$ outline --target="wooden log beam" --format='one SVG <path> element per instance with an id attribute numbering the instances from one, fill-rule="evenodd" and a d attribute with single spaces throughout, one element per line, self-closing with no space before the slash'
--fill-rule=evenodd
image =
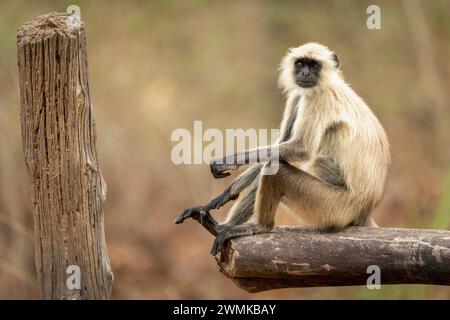
<path id="1" fill-rule="evenodd" d="M 366 285 L 371 273 L 367 273 L 367 268 L 372 265 L 379 266 L 381 273 L 381 285 L 390 284 L 427 284 L 450 285 L 450 231 L 409 229 L 350 227 L 338 233 L 319 233 L 306 229 L 290 227 L 278 227 L 271 233 L 232 239 L 225 244 L 224 252 L 217 260 L 220 270 L 238 286 L 250 292 L 256 292 L 280 288 L 330 286 Z"/>
<path id="2" fill-rule="evenodd" d="M 86 42 L 83 23 L 73 16 L 62 13 L 51 13 L 32 19 L 19 28 L 17 36 L 18 60 L 20 82 L 22 143 L 29 176 L 32 186 L 32 198 L 34 215 L 35 257 L 39 288 L 44 299 L 108 299 L 110 295 L 113 277 L 106 249 L 103 218 L 103 202 L 106 197 L 106 186 L 100 172 L 97 156 L 95 127 L 89 87 Z"/>

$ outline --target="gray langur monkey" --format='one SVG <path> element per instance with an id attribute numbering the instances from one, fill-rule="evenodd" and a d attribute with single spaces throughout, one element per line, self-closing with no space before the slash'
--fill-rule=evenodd
<path id="1" fill-rule="evenodd" d="M 290 50 L 281 62 L 279 84 L 287 94 L 287 101 L 280 129 L 280 135 L 276 145 L 242 151 L 211 162 L 210 169 L 216 179 L 230 175 L 230 171 L 239 168 L 242 164 L 236 159 L 245 159 L 246 163 L 252 162 L 251 166 L 234 180 L 224 192 L 205 206 L 186 209 L 175 222 L 180 223 L 190 217 L 198 221 L 216 237 L 211 252 L 214 256 L 220 251 L 225 240 L 239 236 L 270 232 L 273 228 L 277 206 L 282 202 L 304 222 L 318 230 L 338 230 L 350 225 L 377 226 L 369 215 L 382 198 L 390 159 L 389 145 L 385 131 L 366 103 L 354 92 L 340 74 L 338 57 L 325 46 L 317 43 L 309 43 Z M 237 199 L 226 221 L 220 225 L 210 214 L 210 210 L 219 208 L 228 202 Z M 279 161 L 278 171 L 270 176 L 261 173 L 274 160 Z M 275 146 L 278 151 L 276 160 L 271 151 Z M 256 222 L 248 222 L 254 214 Z M 259 154 L 268 154 L 264 158 Z"/>

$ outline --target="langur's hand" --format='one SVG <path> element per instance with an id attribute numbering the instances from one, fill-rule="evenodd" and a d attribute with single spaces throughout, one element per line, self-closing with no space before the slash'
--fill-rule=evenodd
<path id="1" fill-rule="evenodd" d="M 210 162 L 210 168 L 212 175 L 216 178 L 223 178 L 229 176 L 231 173 L 228 171 L 237 169 L 240 166 L 236 164 L 231 164 L 221 163 L 220 164 L 218 160 L 214 160 Z"/>

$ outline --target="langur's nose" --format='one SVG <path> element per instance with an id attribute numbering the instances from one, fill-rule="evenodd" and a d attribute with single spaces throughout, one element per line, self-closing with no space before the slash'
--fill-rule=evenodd
<path id="1" fill-rule="evenodd" d="M 307 77 L 311 74 L 310 73 L 309 71 L 302 71 L 301 73 L 302 77 L 306 78 Z"/>

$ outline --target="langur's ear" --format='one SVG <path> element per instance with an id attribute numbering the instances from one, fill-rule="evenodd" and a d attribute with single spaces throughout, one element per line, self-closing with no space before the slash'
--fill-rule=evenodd
<path id="1" fill-rule="evenodd" d="M 335 63 L 335 67 L 338 68 L 340 64 L 338 58 L 336 54 L 333 54 L 331 57 L 331 58 Z"/>

